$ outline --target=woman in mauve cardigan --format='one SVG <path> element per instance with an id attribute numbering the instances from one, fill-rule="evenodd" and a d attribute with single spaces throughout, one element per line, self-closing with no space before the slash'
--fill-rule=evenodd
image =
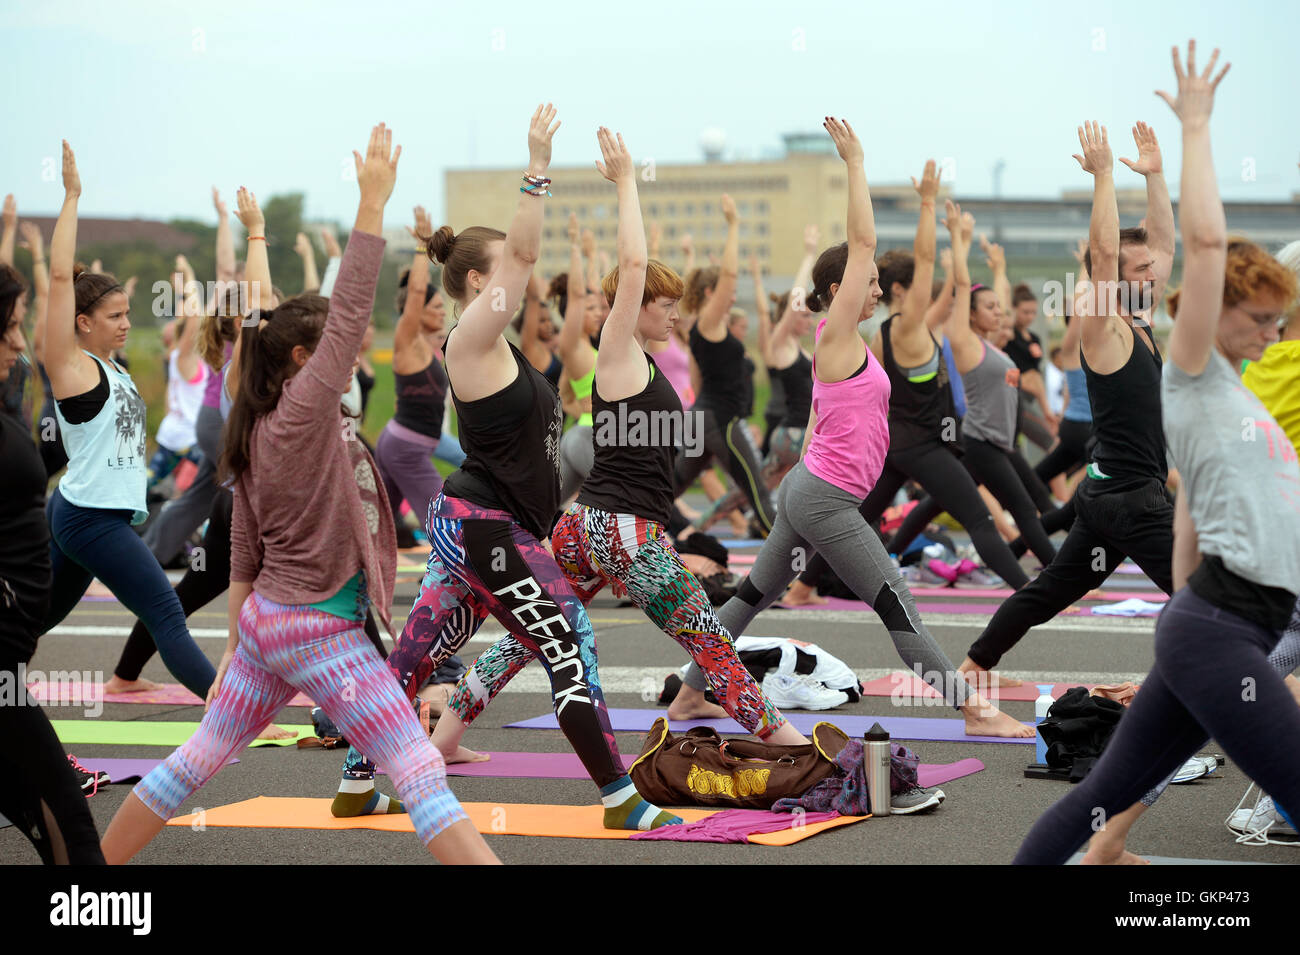
<path id="1" fill-rule="evenodd" d="M 208 697 L 208 709 L 197 733 L 137 786 L 112 821 L 102 843 L 109 863 L 125 862 L 143 848 L 188 797 L 256 735 L 299 689 L 317 701 L 335 723 L 381 761 L 408 807 L 417 833 L 436 857 L 445 862 L 496 862 L 496 858 L 446 786 L 445 766 L 362 628 L 369 594 L 374 594 L 377 613 L 387 626 L 395 572 L 393 523 L 370 457 L 339 413 L 338 395 L 344 388 L 367 325 L 383 255 L 382 213 L 394 185 L 400 148 L 392 152 L 392 133 L 381 124 L 373 129 L 366 157 L 354 154 L 362 199 L 332 299 L 304 295 L 248 317 L 241 338 L 241 387 L 231 414 L 224 469 L 235 481 L 230 600 L 230 638 Z M 250 232 L 250 246 L 264 237 Z"/>

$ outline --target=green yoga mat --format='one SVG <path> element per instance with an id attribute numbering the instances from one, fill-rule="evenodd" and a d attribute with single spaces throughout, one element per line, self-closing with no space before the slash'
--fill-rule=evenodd
<path id="1" fill-rule="evenodd" d="M 199 722 L 185 721 L 50 720 L 61 743 L 79 745 L 144 745 L 177 747 L 186 742 L 199 726 Z M 298 735 L 286 740 L 255 740 L 250 746 L 294 746 L 298 739 L 316 736 L 312 725 L 275 724 L 288 731 L 297 731 Z"/>

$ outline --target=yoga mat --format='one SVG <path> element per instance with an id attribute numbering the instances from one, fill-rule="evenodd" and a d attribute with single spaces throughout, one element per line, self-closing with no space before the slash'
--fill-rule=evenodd
<path id="1" fill-rule="evenodd" d="M 941 698 L 941 693 L 913 674 L 907 673 L 878 678 L 864 685 L 863 696 L 876 697 L 933 698 Z M 981 695 L 993 700 L 1035 702 L 1039 695 L 1037 684 L 1027 682 L 1023 686 L 980 689 Z M 1094 685 L 1068 683 L 1053 684 L 1052 697 L 1057 699 L 1073 686 L 1086 686 L 1090 691 Z"/>
<path id="2" fill-rule="evenodd" d="M 109 773 L 111 784 L 120 784 L 138 781 L 142 779 L 157 766 L 163 763 L 162 759 L 90 757 L 78 759 L 82 766 L 91 771 Z M 231 758 L 226 765 L 237 763 L 239 759 Z"/>
<path id="3" fill-rule="evenodd" d="M 737 548 L 756 547 L 760 547 L 765 542 L 760 539 L 719 539 L 719 542 L 728 549 Z"/>
<path id="4" fill-rule="evenodd" d="M 539 778 L 585 780 L 590 778 L 577 756 L 571 753 L 494 752 L 488 762 L 451 764 L 446 767 L 448 776 L 466 776 L 492 778 Z M 978 759 L 966 759 L 950 764 L 921 764 L 918 771 L 921 785 L 926 788 L 978 772 L 985 767 Z M 621 757 L 626 768 L 638 757 L 626 753 Z"/>
<path id="5" fill-rule="evenodd" d="M 910 740 L 1034 744 L 1034 737 L 1006 738 L 965 735 L 964 723 L 961 719 L 894 716 L 867 716 L 790 712 L 783 714 L 792 725 L 802 733 L 808 734 L 819 721 L 831 722 L 851 737 L 862 737 L 877 721 L 893 737 Z M 608 708 L 608 714 L 612 729 L 617 732 L 649 732 L 654 720 L 664 715 L 663 711 L 654 709 Z M 747 732 L 730 718 L 721 720 L 671 721 L 668 726 L 676 732 L 683 732 L 694 726 L 709 726 L 721 734 L 743 735 Z M 508 724 L 506 728 L 539 729 L 559 729 L 553 712 L 531 719 Z"/>
<path id="6" fill-rule="evenodd" d="M 98 720 L 50 720 L 61 743 L 80 745 L 144 745 L 176 747 L 186 742 L 200 726 L 199 722 L 183 721 L 118 721 Z M 289 731 L 297 731 L 297 735 L 286 740 L 254 740 L 249 746 L 294 746 L 298 739 L 315 737 L 314 727 L 307 725 L 278 725 Z"/>
<path id="7" fill-rule="evenodd" d="M 171 819 L 166 824 L 170 826 L 241 827 L 307 829 L 364 829 L 414 833 L 414 828 L 408 814 L 372 815 L 336 819 L 330 812 L 331 798 L 297 798 L 264 796 Z M 603 829 L 600 805 L 578 806 L 466 802 L 461 804 L 467 815 L 481 833 L 488 835 L 516 835 L 629 840 L 633 831 Z M 751 837 L 752 842 L 769 845 L 784 845 L 796 842 L 829 828 L 858 821 L 864 817 L 841 817 L 799 829 Z M 711 815 L 715 810 L 681 809 L 673 811 L 686 821 L 693 822 Z"/>
<path id="8" fill-rule="evenodd" d="M 1006 588 L 925 587 L 908 587 L 914 597 L 930 597 L 997 598 L 1004 599 L 1010 597 L 1014 591 Z M 1120 600 L 1132 597 L 1137 597 L 1153 602 L 1165 602 L 1170 598 L 1161 591 L 1141 592 L 1126 590 L 1121 592 L 1101 591 L 1099 597 L 1084 598 L 1090 600 Z"/>
<path id="9" fill-rule="evenodd" d="M 40 702 L 80 703 L 84 701 L 99 701 L 110 703 L 179 705 L 201 705 L 205 702 L 179 684 L 163 684 L 159 690 L 124 693 L 105 693 L 101 683 L 84 682 L 77 684 L 49 684 L 41 682 L 28 683 L 28 689 L 33 699 Z M 298 692 L 286 705 L 311 707 L 315 705 L 308 697 Z"/>

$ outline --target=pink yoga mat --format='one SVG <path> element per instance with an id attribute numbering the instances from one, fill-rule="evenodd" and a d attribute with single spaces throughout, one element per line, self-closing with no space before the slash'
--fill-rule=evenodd
<path id="1" fill-rule="evenodd" d="M 863 695 L 874 697 L 892 697 L 897 694 L 900 698 L 940 698 L 941 693 L 913 674 L 899 674 L 876 679 L 864 685 Z M 1027 682 L 1024 686 L 1014 687 L 990 688 L 986 692 L 981 689 L 981 693 L 990 700 L 1035 702 L 1039 695 L 1037 684 Z M 1073 686 L 1086 686 L 1090 691 L 1093 685 L 1070 683 L 1053 684 L 1052 696 L 1057 699 Z"/>
<path id="2" fill-rule="evenodd" d="M 179 684 L 162 684 L 161 690 L 126 693 L 104 693 L 103 684 L 87 682 L 76 684 L 58 684 L 52 693 L 48 683 L 36 682 L 27 685 L 33 699 L 39 702 L 79 703 L 89 701 L 100 701 L 110 703 L 157 704 L 168 705 L 201 705 L 205 702 Z M 286 705 L 313 707 L 314 703 L 302 693 L 297 693 Z"/>

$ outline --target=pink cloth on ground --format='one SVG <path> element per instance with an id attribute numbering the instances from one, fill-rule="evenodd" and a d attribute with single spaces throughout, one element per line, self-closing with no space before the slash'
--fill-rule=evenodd
<path id="1" fill-rule="evenodd" d="M 746 843 L 749 835 L 789 829 L 796 821 L 805 826 L 838 818 L 839 814 L 834 812 L 811 812 L 795 817 L 788 813 L 778 813 L 766 810 L 736 809 L 720 811 L 698 822 L 672 826 L 663 826 L 647 832 L 637 832 L 630 837 L 634 840 L 648 840 L 729 843 Z"/>
<path id="2" fill-rule="evenodd" d="M 804 462 L 811 474 L 863 500 L 880 477 L 889 447 L 888 411 L 891 386 L 887 373 L 864 344 L 865 366 L 854 376 L 840 382 L 826 383 L 818 378 L 814 356 L 813 393 L 812 403 L 816 421 Z M 823 318 L 816 331 L 819 339 L 827 322 Z"/>

